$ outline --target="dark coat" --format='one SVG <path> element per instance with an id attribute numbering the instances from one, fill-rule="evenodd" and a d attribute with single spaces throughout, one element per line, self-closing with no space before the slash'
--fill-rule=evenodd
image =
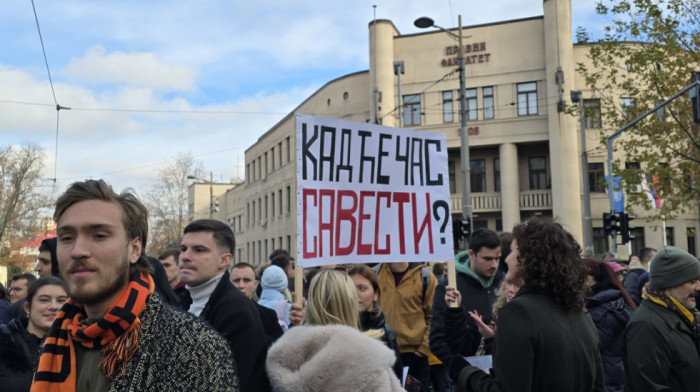
<path id="1" fill-rule="evenodd" d="M 551 392 L 555 391 L 580 392 L 603 391 L 604 387 L 603 376 L 599 347 L 598 334 L 589 314 L 583 311 L 568 311 L 556 303 L 549 294 L 535 292 L 522 288 L 516 296 L 499 310 L 499 317 L 494 346 L 493 361 L 493 373 L 489 375 L 471 365 L 461 371 L 457 385 L 470 391 L 529 392 Z"/>
<path id="2" fill-rule="evenodd" d="M 459 346 L 451 346 L 448 342 L 454 336 L 454 332 L 446 328 L 446 318 L 449 312 L 445 300 L 445 284 L 440 284 L 436 287 L 433 304 L 430 337 L 430 348 L 432 353 L 444 363 L 448 363 L 450 358 L 455 354 L 466 356 L 474 355 L 478 348 L 481 341 L 481 336 L 475 323 L 470 317 L 466 317 L 463 339 L 459 340 Z M 499 271 L 495 275 L 492 285 L 488 288 L 484 288 L 475 278 L 460 272 L 456 273 L 457 287 L 462 296 L 461 306 L 465 312 L 475 310 L 481 315 L 484 322 L 488 325 L 492 320 L 492 308 L 497 299 L 497 291 L 504 277 L 503 273 Z M 486 346 L 486 353 L 491 354 L 490 338 Z"/>
<path id="3" fill-rule="evenodd" d="M 268 348 L 280 337 L 282 336 L 284 332 L 280 324 L 279 324 L 277 315 L 275 310 L 270 309 L 261 305 L 256 302 L 253 302 L 259 314 L 266 337 L 267 347 Z"/>
<path id="4" fill-rule="evenodd" d="M 229 279 L 229 272 L 225 271 L 223 275 L 206 304 L 199 317 L 207 322 L 229 342 L 237 368 L 237 373 L 240 381 L 241 391 L 269 391 L 269 383 L 265 371 L 265 365 L 267 346 L 264 329 L 258 312 L 253 302 L 231 283 Z"/>
<path id="5" fill-rule="evenodd" d="M 698 350 L 697 341 L 693 336 L 689 325 L 681 319 L 679 315 L 665 307 L 645 299 L 632 317 L 624 333 L 624 358 L 626 391 L 700 391 L 700 354 Z"/>
<path id="6" fill-rule="evenodd" d="M 607 289 L 595 294 L 592 298 L 588 300 L 586 305 L 599 334 L 601 356 L 605 380 L 605 392 L 620 392 L 624 390 L 624 367 L 622 362 L 623 350 L 623 333 L 632 315 L 633 311 L 625 301 L 618 289 Z"/>
<path id="7" fill-rule="evenodd" d="M 30 388 L 34 371 L 38 363 L 41 339 L 28 332 L 26 328 L 26 322 L 21 322 L 18 318 L 14 318 L 7 324 L 0 325 L 0 390 L 7 392 L 26 392 Z"/>
<path id="8" fill-rule="evenodd" d="M 110 392 L 131 391 L 135 389 L 145 392 L 176 391 L 198 391 L 202 390 L 226 392 L 244 391 L 238 383 L 229 346 L 223 338 L 202 321 L 197 319 L 191 314 L 179 311 L 170 306 L 165 305 L 155 292 L 149 299 L 140 317 L 142 324 L 138 342 L 140 347 L 128 363 L 124 373 L 117 376 L 110 386 Z"/>
<path id="9" fill-rule="evenodd" d="M 381 330 L 384 332 L 382 340 L 387 347 L 393 350 L 396 356 L 396 360 L 393 366 L 394 372 L 401 381 L 403 374 L 403 366 L 401 356 L 396 339 L 396 335 L 393 329 L 386 323 L 386 319 L 384 313 L 377 309 L 373 311 L 364 311 L 360 312 L 360 327 L 363 332 L 374 329 Z"/>
<path id="10" fill-rule="evenodd" d="M 636 268 L 630 270 L 625 277 L 623 281 L 623 286 L 626 292 L 632 297 L 636 296 L 641 294 L 637 291 L 639 291 L 637 287 L 640 276 L 646 271 L 641 268 Z"/>

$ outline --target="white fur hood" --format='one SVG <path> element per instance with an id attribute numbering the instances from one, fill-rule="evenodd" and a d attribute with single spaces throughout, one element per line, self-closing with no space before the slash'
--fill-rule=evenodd
<path id="1" fill-rule="evenodd" d="M 266 364 L 268 375 L 275 391 L 280 392 L 313 392 L 332 391 L 337 392 L 354 391 L 403 391 L 398 380 L 393 372 L 392 367 L 396 359 L 394 352 L 385 346 L 382 342 L 369 337 L 351 327 L 339 325 L 327 326 L 303 326 L 291 328 L 269 350 Z"/>

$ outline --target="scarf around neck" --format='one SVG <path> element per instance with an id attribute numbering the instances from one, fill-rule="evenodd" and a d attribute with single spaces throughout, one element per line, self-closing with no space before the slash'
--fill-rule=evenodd
<path id="1" fill-rule="evenodd" d="M 146 306 L 146 301 L 154 291 L 155 285 L 150 275 L 135 271 L 132 275 L 129 282 L 115 302 L 109 306 L 102 318 L 89 326 L 81 322 L 87 318 L 83 305 L 75 302 L 69 298 L 61 308 L 48 333 L 31 388 L 32 392 L 50 391 L 54 392 L 75 391 L 76 385 L 76 360 L 73 344 L 79 344 L 88 349 L 101 349 L 103 356 L 101 367 L 104 374 L 111 380 L 124 372 L 127 364 L 138 348 L 138 334 L 142 323 L 138 317 Z"/>
<path id="2" fill-rule="evenodd" d="M 700 323 L 700 313 L 695 309 L 690 310 L 677 301 L 676 299 L 662 290 L 655 289 L 650 287 L 642 295 L 642 299 L 650 301 L 667 308 L 678 315 L 690 328 L 695 338 L 699 337 L 700 326 L 697 325 Z"/>

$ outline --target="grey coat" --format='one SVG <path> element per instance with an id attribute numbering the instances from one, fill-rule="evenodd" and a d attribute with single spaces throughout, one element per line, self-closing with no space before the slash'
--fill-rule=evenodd
<path id="1" fill-rule="evenodd" d="M 238 382 L 229 345 L 227 341 L 203 322 L 192 315 L 177 310 L 163 303 L 155 292 L 149 299 L 140 317 L 143 323 L 139 335 L 139 348 L 127 365 L 125 373 L 115 378 L 110 387 L 110 391 L 150 391 L 154 392 L 165 391 L 211 391 L 234 392 L 239 390 Z"/>

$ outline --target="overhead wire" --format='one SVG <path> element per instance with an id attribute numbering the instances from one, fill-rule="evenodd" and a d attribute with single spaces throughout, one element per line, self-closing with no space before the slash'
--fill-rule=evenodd
<path id="1" fill-rule="evenodd" d="M 58 103 L 47 57 L 45 47 L 38 17 L 34 1 L 35 0 L 31 0 L 32 7 L 35 19 L 35 21 L 39 37 L 43 56 L 47 72 L 51 89 L 56 111 L 56 128 L 55 143 L 54 166 L 53 186 L 51 193 L 50 201 L 53 200 L 56 186 L 58 153 L 58 141 L 60 118 L 60 109 L 68 109 L 70 108 L 63 107 Z"/>

